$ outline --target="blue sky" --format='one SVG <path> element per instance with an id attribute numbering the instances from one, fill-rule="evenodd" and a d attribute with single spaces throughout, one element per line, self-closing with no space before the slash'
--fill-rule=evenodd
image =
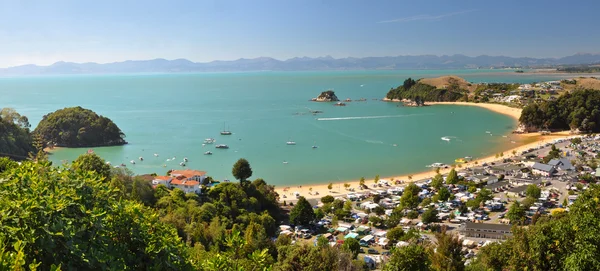
<path id="1" fill-rule="evenodd" d="M 596 18 L 600 9 L 600 1 L 522 1 L 452 1 L 448 0 L 426 1 L 293 0 L 241 0 L 237 1 L 217 0 L 156 1 L 104 0 L 100 1 L 72 0 L 35 1 L 31 0 L 0 0 L 0 67 L 30 64 L 48 65 L 57 61 L 90 62 L 105 63 L 130 59 L 185 58 L 200 62 L 266 56 L 283 59 L 299 56 L 319 56 L 348 57 L 432 54 L 498 55 L 544 57 L 558 57 L 581 52 L 600 53 L 600 31 Z"/>

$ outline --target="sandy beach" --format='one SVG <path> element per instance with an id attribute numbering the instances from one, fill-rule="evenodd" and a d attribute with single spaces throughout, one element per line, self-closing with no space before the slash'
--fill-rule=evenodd
<path id="1" fill-rule="evenodd" d="M 350 180 L 342 182 L 337 181 L 331 182 L 332 190 L 328 189 L 328 183 L 321 184 L 299 185 L 284 187 L 275 187 L 280 196 L 280 201 L 285 201 L 289 202 L 297 200 L 293 194 L 297 192 L 302 196 L 308 199 L 319 199 L 326 195 L 341 196 L 351 192 L 344 187 L 344 184 L 350 184 L 349 188 L 356 190 L 353 192 L 367 191 L 369 190 L 359 190 L 360 180 Z M 525 143 L 516 147 L 505 150 L 503 158 L 498 158 L 494 155 L 477 159 L 460 165 L 461 168 L 467 168 L 486 163 L 497 161 L 501 159 L 513 157 L 513 152 L 518 155 L 525 150 L 543 145 L 559 139 L 568 138 L 572 135 L 567 131 L 543 135 L 536 133 L 523 134 L 518 136 L 528 138 L 521 141 Z M 518 121 L 522 110 L 498 104 L 475 103 L 455 102 L 440 102 L 438 103 L 427 103 L 431 105 L 441 104 L 478 106 L 499 113 L 507 115 Z M 392 184 L 397 180 L 408 182 L 432 178 L 437 174 L 434 169 L 427 171 L 420 171 L 416 169 L 414 174 L 408 174 L 396 176 L 380 177 L 381 180 L 387 180 Z M 372 175 L 369 178 L 365 177 L 365 184 L 371 189 L 375 183 Z M 441 175 L 450 172 L 451 168 L 440 170 Z M 283 195 L 287 196 L 284 199 Z"/>

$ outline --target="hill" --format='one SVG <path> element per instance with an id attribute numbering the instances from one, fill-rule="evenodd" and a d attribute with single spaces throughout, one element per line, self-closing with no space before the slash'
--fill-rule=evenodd
<path id="1" fill-rule="evenodd" d="M 44 116 L 34 131 L 34 133 L 40 136 L 46 144 L 49 142 L 58 147 L 88 147 L 109 146 L 122 145 L 128 143 L 122 138 L 126 137 L 113 121 L 107 118 L 99 115 L 92 111 L 81 107 L 72 107 L 58 110 L 54 112 Z"/>
<path id="2" fill-rule="evenodd" d="M 426 102 L 451 102 L 456 101 L 468 95 L 469 90 L 461 88 L 461 84 L 467 86 L 463 78 L 447 76 L 443 77 L 426 79 L 422 79 L 415 81 L 411 78 L 406 79 L 403 84 L 395 88 L 390 89 L 386 95 L 386 99 L 393 100 L 403 100 L 405 99 L 414 101 L 418 107 Z"/>
<path id="3" fill-rule="evenodd" d="M 457 86 L 461 89 L 467 90 L 471 92 L 475 91 L 477 84 L 472 84 L 460 77 L 456 76 L 441 76 L 443 77 L 431 78 L 424 78 L 418 81 L 424 84 L 430 85 L 440 89 L 444 89 L 453 86 Z"/>
<path id="4" fill-rule="evenodd" d="M 532 58 L 522 57 L 492 56 L 484 55 L 473 57 L 457 54 L 438 56 L 434 55 L 365 57 L 361 58 L 349 57 L 336 59 L 330 56 L 313 58 L 307 57 L 297 57 L 285 60 L 280 60 L 268 57 L 262 57 L 251 59 L 243 58 L 231 61 L 215 61 L 203 63 L 194 62 L 184 59 L 168 60 L 164 59 L 142 60 L 132 60 L 104 64 L 94 63 L 87 63 L 57 62 L 49 66 L 27 65 L 0 69 L 0 75 L 31 75 L 54 74 L 88 74 L 111 73 L 137 73 L 160 72 L 212 72 L 235 71 L 290 71 L 313 70 L 390 70 L 413 69 L 461 69 L 517 67 L 545 67 L 559 65 L 589 64 L 600 63 L 600 54 L 580 54 L 559 58 Z"/>
<path id="5" fill-rule="evenodd" d="M 587 89 L 600 90 L 600 80 L 596 78 L 592 77 L 577 77 L 579 78 L 575 78 L 567 80 L 563 80 L 561 81 L 561 85 L 565 90 L 569 90 L 569 91 L 577 89 Z"/>

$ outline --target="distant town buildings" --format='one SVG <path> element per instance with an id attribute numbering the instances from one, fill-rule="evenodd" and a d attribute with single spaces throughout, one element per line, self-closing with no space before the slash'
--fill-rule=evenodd
<path id="1" fill-rule="evenodd" d="M 187 170 L 174 170 L 170 171 L 169 176 L 156 176 L 152 181 L 152 185 L 155 186 L 162 184 L 163 185 L 170 189 L 178 188 L 187 193 L 193 192 L 194 193 L 201 194 L 201 183 L 205 180 L 206 176 L 206 172 L 202 171 L 185 169 Z"/>

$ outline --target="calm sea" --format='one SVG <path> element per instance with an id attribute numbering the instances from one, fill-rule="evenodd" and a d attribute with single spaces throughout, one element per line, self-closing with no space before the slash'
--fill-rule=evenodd
<path id="1" fill-rule="evenodd" d="M 172 74 L 90 75 L 48 76 L 0 78 L 0 107 L 12 107 L 29 118 L 34 127 L 44 115 L 64 107 L 82 106 L 112 119 L 127 136 L 128 145 L 116 147 L 94 148 L 95 152 L 114 165 L 124 163 L 136 173 L 153 173 L 164 174 L 168 169 L 182 168 L 179 164 L 186 156 L 189 160 L 186 167 L 206 171 L 216 179 L 231 179 L 231 165 L 239 158 L 247 158 L 253 167 L 254 177 L 260 177 L 273 184 L 303 184 L 374 177 L 377 173 L 383 177 L 423 171 L 426 165 L 436 162 L 452 163 L 456 157 L 472 156 L 479 157 L 496 153 L 510 145 L 510 132 L 517 123 L 508 117 L 475 107 L 439 106 L 420 108 L 407 108 L 371 99 L 384 97 L 389 89 L 400 84 L 408 77 L 418 78 L 454 74 L 475 82 L 528 82 L 557 79 L 556 75 L 519 74 L 484 70 L 418 71 L 275 72 Z M 367 98 L 367 102 L 351 102 L 345 107 L 336 107 L 330 104 L 309 102 L 310 98 L 327 89 L 333 89 L 340 99 L 352 99 Z M 88 149 L 63 149 L 49 156 L 54 163 L 70 162 Z M 230 145 L 228 150 L 215 149 L 213 145 L 202 146 L 205 138 L 215 138 L 218 143 Z M 230 136 L 219 135 L 224 126 L 234 133 Z M 308 110 L 322 110 L 323 114 L 311 115 Z M 297 142 L 292 146 L 285 144 L 289 140 Z M 203 155 L 209 149 L 214 155 Z M 129 164 L 129 160 L 136 160 L 137 164 Z M 141 163 L 137 157 L 145 157 Z"/>

